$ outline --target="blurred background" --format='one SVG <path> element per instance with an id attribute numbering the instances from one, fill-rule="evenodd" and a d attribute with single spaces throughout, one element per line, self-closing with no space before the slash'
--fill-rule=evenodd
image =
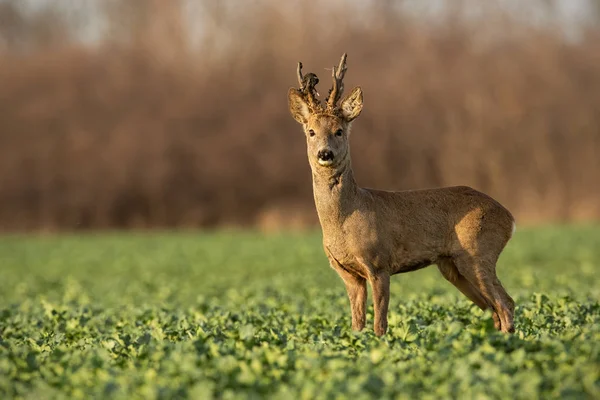
<path id="1" fill-rule="evenodd" d="M 299 1 L 251 0 L 0 0 L 0 230 L 7 232 L 113 229 L 246 227 L 266 230 L 311 228 L 317 226 L 304 135 L 287 110 L 287 88 L 296 85 L 296 62 L 321 76 L 320 92 L 328 93 L 330 71 L 343 52 L 348 52 L 347 90 L 359 84 L 365 93 L 365 109 L 355 124 L 351 141 L 356 180 L 363 186 L 397 190 L 448 185 L 470 185 L 495 197 L 512 211 L 520 225 L 600 220 L 600 0 L 476 0 Z"/>

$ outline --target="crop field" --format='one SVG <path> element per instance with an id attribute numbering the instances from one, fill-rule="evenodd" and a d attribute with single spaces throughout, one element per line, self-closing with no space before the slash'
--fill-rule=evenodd
<path id="1" fill-rule="evenodd" d="M 388 398 L 537 399 L 600 399 L 600 227 L 581 227 L 552 227 L 518 230 L 499 261 L 498 276 L 517 303 L 515 335 L 505 335 L 494 331 L 491 315 L 480 311 L 443 279 L 435 267 L 393 277 L 388 334 L 380 339 L 373 334 L 370 298 L 366 330 L 351 332 L 349 306 L 343 283 L 329 267 L 322 250 L 320 232 L 271 235 L 244 232 L 100 234 L 48 236 L 7 236 L 0 238 L 0 399 L 108 398 L 115 399 L 217 398 L 338 399 Z"/>

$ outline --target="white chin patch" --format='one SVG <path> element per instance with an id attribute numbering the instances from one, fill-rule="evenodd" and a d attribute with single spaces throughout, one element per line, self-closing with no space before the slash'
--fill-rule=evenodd
<path id="1" fill-rule="evenodd" d="M 324 160 L 318 159 L 318 161 L 319 165 L 324 166 L 331 166 L 333 164 L 333 160 Z"/>

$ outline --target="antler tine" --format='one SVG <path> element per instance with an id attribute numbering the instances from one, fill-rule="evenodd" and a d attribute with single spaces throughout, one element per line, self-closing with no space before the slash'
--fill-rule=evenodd
<path id="1" fill-rule="evenodd" d="M 305 98 L 308 102 L 311 109 L 315 111 L 322 109 L 322 107 L 318 99 L 314 97 L 320 95 L 316 90 L 315 86 L 318 84 L 319 80 L 315 73 L 308 73 L 305 75 L 302 74 L 302 68 L 303 66 L 301 62 L 298 62 L 297 72 L 297 76 L 299 84 L 299 92 L 302 93 Z"/>
<path id="2" fill-rule="evenodd" d="M 345 75 L 347 68 L 346 63 L 347 55 L 345 52 L 341 57 L 339 65 L 337 68 L 334 65 L 332 72 L 332 79 L 333 83 L 332 88 L 329 93 L 329 96 L 327 100 L 327 108 L 332 111 L 336 106 L 337 101 L 339 100 L 343 92 L 344 87 L 343 84 L 343 79 Z"/>
<path id="3" fill-rule="evenodd" d="M 303 81 L 302 68 L 303 67 L 302 62 L 298 62 L 297 71 L 298 78 L 299 88 L 301 91 L 304 90 L 303 84 L 304 85 Z"/>

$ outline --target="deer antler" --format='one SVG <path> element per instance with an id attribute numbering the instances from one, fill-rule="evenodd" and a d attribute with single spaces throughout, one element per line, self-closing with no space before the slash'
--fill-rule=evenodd
<path id="1" fill-rule="evenodd" d="M 302 62 L 298 62 L 297 71 L 299 87 L 299 88 L 302 92 L 304 89 L 304 84 L 303 80 L 304 80 L 302 73 L 302 69 L 303 65 Z"/>
<path id="2" fill-rule="evenodd" d="M 332 87 L 329 92 L 327 100 L 327 110 L 332 112 L 336 108 L 336 104 L 341 97 L 344 88 L 343 83 L 343 79 L 347 68 L 346 63 L 347 55 L 348 54 L 344 53 L 341 58 L 339 65 L 337 68 L 334 65 L 332 72 L 332 79 L 333 83 Z"/>
<path id="3" fill-rule="evenodd" d="M 302 64 L 300 61 L 298 64 L 297 71 L 299 86 L 299 91 L 304 95 L 308 102 L 310 107 L 314 112 L 322 108 L 319 100 L 314 97 L 320 95 L 316 90 L 315 86 L 318 84 L 319 80 L 316 74 L 312 73 L 308 73 L 303 76 L 302 73 Z"/>

